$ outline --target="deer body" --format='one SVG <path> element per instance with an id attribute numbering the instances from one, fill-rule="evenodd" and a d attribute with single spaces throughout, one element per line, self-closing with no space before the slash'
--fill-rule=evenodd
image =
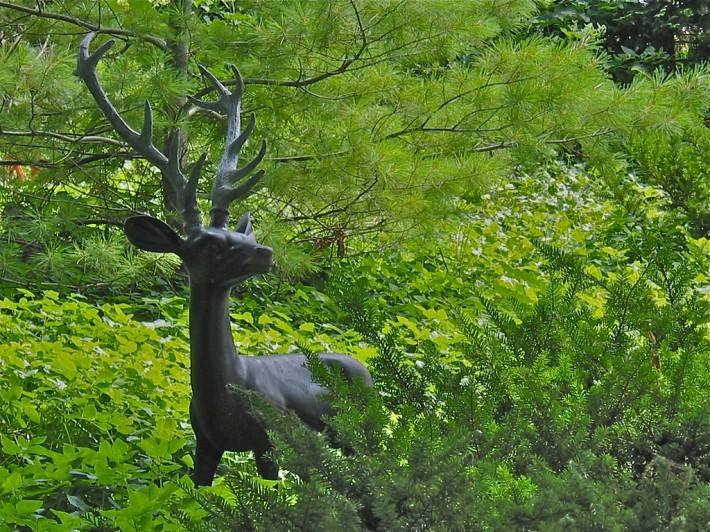
<path id="1" fill-rule="evenodd" d="M 188 180 L 180 168 L 181 136 L 173 133 L 169 155 L 162 154 L 152 143 L 152 110 L 146 101 L 143 129 L 139 134 L 123 120 L 102 89 L 96 74 L 96 65 L 113 43 L 110 39 L 89 55 L 89 46 L 95 34 L 89 33 L 81 43 L 76 72 L 84 81 L 106 118 L 121 137 L 135 150 L 160 169 L 175 187 L 182 206 L 184 239 L 164 222 L 149 216 L 132 216 L 125 221 L 124 230 L 132 244 L 146 251 L 175 253 L 182 258 L 190 276 L 190 326 L 192 399 L 190 406 L 190 418 L 196 437 L 197 446 L 193 479 L 198 486 L 211 484 L 217 466 L 224 451 L 253 451 L 259 473 L 266 478 L 278 479 L 278 466 L 265 456 L 272 447 L 265 428 L 229 387 L 238 386 L 258 393 L 278 409 L 293 410 L 304 423 L 318 430 L 324 429 L 323 415 L 332 414 L 332 407 L 324 397 L 325 389 L 314 381 L 304 356 L 299 354 L 258 357 L 242 356 L 236 352 L 230 327 L 229 304 L 231 287 L 250 276 L 270 271 L 272 264 L 272 249 L 256 242 L 248 212 L 241 218 L 233 229 L 228 228 L 228 206 L 235 200 L 246 195 L 263 174 L 261 170 L 246 180 L 264 156 L 266 148 L 264 141 L 255 159 L 237 169 L 239 153 L 254 128 L 254 116 L 241 132 L 240 102 L 244 87 L 240 73 L 235 69 L 235 91 L 231 92 L 207 70 L 201 67 L 202 74 L 210 79 L 218 94 L 218 101 L 212 102 L 190 99 L 193 104 L 225 115 L 227 119 L 226 143 L 211 194 L 212 205 L 210 226 L 202 227 L 196 196 L 197 182 L 206 158 L 204 153 L 194 166 Z M 348 380 L 360 379 L 369 386 L 373 382 L 366 367 L 350 357 L 331 353 L 319 356 L 327 366 L 340 369 Z"/>
<path id="2" fill-rule="evenodd" d="M 278 479 L 278 467 L 263 456 L 272 448 L 263 426 L 246 411 L 237 396 L 228 390 L 230 385 L 236 385 L 258 393 L 274 406 L 283 410 L 293 410 L 304 423 L 317 430 L 324 430 L 323 416 L 334 414 L 329 402 L 322 398 L 326 390 L 312 379 L 305 356 L 298 354 L 276 355 L 255 357 L 238 355 L 232 339 L 229 316 L 229 288 L 192 285 L 190 309 L 191 365 L 192 400 L 190 407 L 190 417 L 197 439 L 195 481 L 199 484 L 210 484 L 222 451 L 254 451 L 259 473 L 265 478 Z M 372 381 L 368 371 L 360 363 L 348 356 L 328 353 L 319 357 L 326 365 L 340 367 L 348 380 L 359 378 L 371 386 Z"/>

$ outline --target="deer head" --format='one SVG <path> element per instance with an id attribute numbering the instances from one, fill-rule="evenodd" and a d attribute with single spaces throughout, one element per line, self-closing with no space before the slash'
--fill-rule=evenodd
<path id="1" fill-rule="evenodd" d="M 211 193 L 210 225 L 203 228 L 196 197 L 196 186 L 207 156 L 203 153 L 194 165 L 187 179 L 180 165 L 181 144 L 180 135 L 173 133 L 167 157 L 152 142 L 153 115 L 150 104 L 146 101 L 144 111 L 144 124 L 140 133 L 132 129 L 119 114 L 100 85 L 96 72 L 97 63 L 113 45 L 114 40 L 108 40 L 93 53 L 89 54 L 89 46 L 96 33 L 90 33 L 82 40 L 79 51 L 76 73 L 84 82 L 103 113 L 116 132 L 137 152 L 159 169 L 170 181 L 177 192 L 183 223 L 184 238 L 180 236 L 165 222 L 149 216 L 134 216 L 126 220 L 124 230 L 130 241 L 139 248 L 147 251 L 176 253 L 185 261 L 192 283 L 219 285 L 231 285 L 255 274 L 269 271 L 272 265 L 272 249 L 257 243 L 253 232 L 249 213 L 244 214 L 233 229 L 228 228 L 229 205 L 234 201 L 247 195 L 263 174 L 263 169 L 248 177 L 265 156 L 267 142 L 263 141 L 255 158 L 239 169 L 238 162 L 241 149 L 253 131 L 255 120 L 252 113 L 245 128 L 241 132 L 241 100 L 245 85 L 238 70 L 234 68 L 235 88 L 233 93 L 204 67 L 200 66 L 201 72 L 211 81 L 219 95 L 217 101 L 211 102 L 189 98 L 193 104 L 212 111 L 225 114 L 227 118 L 226 142 Z"/>

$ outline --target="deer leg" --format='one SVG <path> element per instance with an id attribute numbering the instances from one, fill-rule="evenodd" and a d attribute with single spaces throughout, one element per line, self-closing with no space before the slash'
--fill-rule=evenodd
<path id="1" fill-rule="evenodd" d="M 266 455 L 272 450 L 267 448 L 266 450 L 254 451 L 257 470 L 260 476 L 265 479 L 272 480 L 279 480 L 279 468 L 277 463 Z"/>
<path id="2" fill-rule="evenodd" d="M 223 453 L 223 450 L 218 450 L 204 437 L 197 436 L 197 441 L 195 461 L 195 469 L 193 475 L 193 482 L 198 486 L 207 486 L 212 484 L 216 469 Z"/>

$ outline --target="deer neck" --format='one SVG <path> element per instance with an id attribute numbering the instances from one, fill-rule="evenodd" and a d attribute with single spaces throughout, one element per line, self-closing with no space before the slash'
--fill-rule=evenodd
<path id="1" fill-rule="evenodd" d="M 229 312 L 229 300 L 231 287 L 217 286 L 206 284 L 191 284 L 190 309 L 191 381 L 194 396 L 205 396 L 215 393 L 223 394 L 227 384 L 242 384 L 244 379 L 243 361 L 237 354 L 232 335 Z"/>

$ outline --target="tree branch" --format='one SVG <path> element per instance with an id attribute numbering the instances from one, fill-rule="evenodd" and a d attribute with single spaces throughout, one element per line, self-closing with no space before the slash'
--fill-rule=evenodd
<path id="1" fill-rule="evenodd" d="M 104 153 L 91 155 L 79 160 L 68 160 L 65 162 L 55 162 L 49 161 L 20 159 L 16 160 L 10 160 L 0 159 L 0 166 L 33 166 L 41 168 L 72 168 L 89 164 L 95 162 L 116 157 L 120 157 L 126 159 L 141 159 L 141 157 L 130 153 L 118 152 L 120 153 Z"/>
<path id="2" fill-rule="evenodd" d="M 138 35 L 131 31 L 120 28 L 102 27 L 76 17 L 59 13 L 50 12 L 44 11 L 38 8 L 34 9 L 8 2 L 0 1 L 0 6 L 9 9 L 25 13 L 36 17 L 56 20 L 68 23 L 85 29 L 92 32 L 109 34 L 117 36 L 135 37 L 140 38 L 158 47 L 163 50 L 169 51 L 167 43 L 162 39 L 158 37 L 150 35 Z"/>
<path id="3" fill-rule="evenodd" d="M 359 11 L 354 0 L 351 0 L 351 5 L 355 14 L 361 43 L 358 49 L 352 56 L 344 58 L 338 67 L 306 79 L 301 78 L 294 80 L 280 80 L 265 78 L 243 78 L 245 84 L 300 88 L 303 88 L 314 84 L 347 71 L 350 66 L 361 58 L 369 45 L 366 31 L 363 25 Z M 202 89 L 193 96 L 196 98 L 201 98 L 215 90 L 214 87 L 210 86 Z M 234 85 L 234 80 L 221 81 L 226 86 Z"/>
<path id="4" fill-rule="evenodd" d="M 493 128 L 468 128 L 446 127 L 418 127 L 401 130 L 387 135 L 379 140 L 381 141 L 399 137 L 406 134 L 418 132 L 429 133 L 455 133 L 459 134 L 464 133 L 487 133 L 499 131 L 513 126 L 513 124 L 508 124 Z"/>
<path id="5" fill-rule="evenodd" d="M 605 135 L 612 132 L 614 130 L 611 128 L 603 128 L 591 133 L 574 137 L 566 137 L 561 139 L 557 139 L 545 140 L 544 142 L 548 144 L 563 144 L 576 141 L 590 138 L 594 138 Z"/>
<path id="6" fill-rule="evenodd" d="M 123 143 L 115 139 L 96 135 L 73 135 L 47 131 L 31 130 L 26 131 L 16 130 L 5 130 L 0 127 L 0 136 L 33 137 L 42 137 L 55 139 L 71 143 L 103 143 L 118 146 L 123 146 Z"/>
<path id="7" fill-rule="evenodd" d="M 299 155 L 275 157 L 268 157 L 264 160 L 275 162 L 282 163 L 298 162 L 307 161 L 340 156 L 351 152 L 351 149 L 345 149 L 337 151 L 322 154 L 304 155 Z"/>

